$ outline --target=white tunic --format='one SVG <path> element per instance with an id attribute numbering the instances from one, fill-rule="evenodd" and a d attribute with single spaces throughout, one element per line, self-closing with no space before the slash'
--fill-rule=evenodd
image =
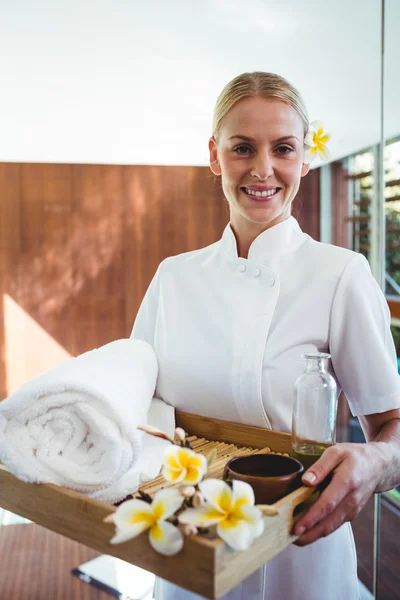
<path id="1" fill-rule="evenodd" d="M 201 415 L 290 432 L 293 400 L 293 384 L 305 367 L 303 352 L 326 351 L 332 355 L 332 374 L 345 393 L 353 415 L 377 413 L 400 407 L 400 384 L 387 304 L 364 256 L 345 249 L 317 242 L 302 232 L 296 220 L 292 217 L 260 234 L 251 245 L 247 259 L 239 258 L 234 234 L 228 224 L 220 241 L 203 249 L 169 258 L 162 262 L 146 294 L 136 319 L 132 335 L 153 345 L 160 361 L 156 396 L 179 409 Z M 339 530 L 307 547 L 291 546 L 227 595 L 226 600 L 349 600 L 358 598 L 355 548 L 350 525 L 345 523 Z M 159 579 L 156 600 L 193 600 L 200 597 Z"/>

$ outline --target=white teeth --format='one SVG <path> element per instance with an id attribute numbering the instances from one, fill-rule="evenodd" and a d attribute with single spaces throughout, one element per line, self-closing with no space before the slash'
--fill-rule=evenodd
<path id="1" fill-rule="evenodd" d="M 245 188 L 246 193 L 258 197 L 266 197 L 271 196 L 276 192 L 277 188 L 272 189 L 267 191 L 265 190 L 261 192 L 259 191 L 255 191 L 248 188 Z"/>

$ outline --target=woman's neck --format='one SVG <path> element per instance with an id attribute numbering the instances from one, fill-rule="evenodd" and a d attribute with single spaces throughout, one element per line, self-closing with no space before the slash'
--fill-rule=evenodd
<path id="1" fill-rule="evenodd" d="M 290 214 L 286 217 L 277 219 L 268 224 L 262 223 L 255 223 L 247 222 L 238 224 L 235 220 L 231 218 L 230 225 L 236 239 L 238 257 L 247 259 L 250 247 L 254 241 L 260 234 L 290 217 Z"/>

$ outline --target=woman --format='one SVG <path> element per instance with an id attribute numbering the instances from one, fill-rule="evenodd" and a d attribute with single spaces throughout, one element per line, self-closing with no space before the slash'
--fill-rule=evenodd
<path id="1" fill-rule="evenodd" d="M 291 84 L 277 75 L 266 73 L 246 73 L 234 79 L 224 89 L 215 106 L 213 135 L 209 143 L 211 171 L 220 177 L 230 211 L 230 221 L 220 241 L 209 247 L 166 259 L 161 264 L 144 298 L 131 335 L 153 344 L 159 359 L 158 398 L 187 412 L 290 432 L 294 382 L 304 369 L 303 353 L 314 351 L 330 352 L 339 392 L 343 388 L 353 414 L 359 417 L 369 444 L 338 444 L 325 452 L 303 477 L 304 484 L 317 485 L 332 471 L 334 476 L 316 504 L 297 523 L 295 532 L 300 536 L 296 546 L 292 545 L 225 597 L 230 600 L 352 600 L 358 598 L 355 546 L 349 524 L 373 493 L 392 488 L 400 482 L 400 385 L 387 305 L 364 257 L 346 249 L 318 243 L 302 232 L 290 211 L 301 180 L 310 170 L 305 157 L 304 139 L 310 127 L 303 101 Z M 156 599 L 186 600 L 200 597 L 166 582 L 158 581 Z"/>

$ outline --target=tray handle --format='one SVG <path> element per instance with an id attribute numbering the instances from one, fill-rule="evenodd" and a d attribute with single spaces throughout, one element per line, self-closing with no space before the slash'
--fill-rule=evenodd
<path id="1" fill-rule="evenodd" d="M 318 498 L 320 494 L 320 490 L 318 488 L 302 486 L 300 488 L 273 504 L 259 504 L 257 506 L 261 511 L 264 516 L 271 516 L 271 517 L 279 515 L 283 506 L 287 511 L 293 526 L 298 520 L 301 514 L 311 506 Z"/>

